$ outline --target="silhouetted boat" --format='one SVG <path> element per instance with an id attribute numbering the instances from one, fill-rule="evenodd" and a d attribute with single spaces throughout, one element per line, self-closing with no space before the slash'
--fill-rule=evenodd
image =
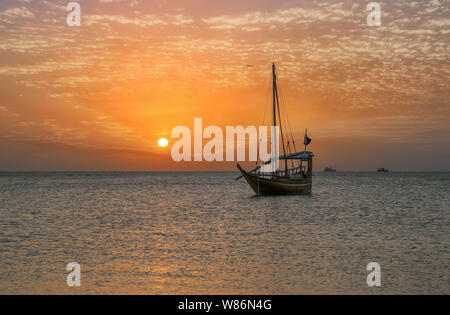
<path id="1" fill-rule="evenodd" d="M 324 172 L 336 172 L 336 169 L 332 166 L 328 166 L 330 167 L 325 167 Z"/>
<path id="2" fill-rule="evenodd" d="M 283 163 L 284 169 L 270 172 L 261 172 L 261 166 L 271 164 L 272 160 L 263 163 L 250 171 L 245 171 L 238 163 L 237 166 L 242 175 L 237 180 L 244 177 L 250 186 L 258 196 L 263 195 L 305 194 L 311 193 L 312 187 L 312 163 L 314 155 L 312 152 L 306 151 L 307 146 L 312 140 L 308 138 L 306 130 L 304 141 L 305 150 L 300 152 L 296 152 L 295 143 L 291 132 L 291 136 L 294 152 L 291 152 L 289 137 L 284 137 L 281 117 L 275 63 L 272 67 L 273 87 L 273 126 L 277 126 L 277 115 L 279 124 L 283 155 L 276 158 L 280 161 L 280 167 Z M 287 165 L 291 163 L 291 168 Z M 287 139 L 287 145 L 284 144 Z"/>
<path id="3" fill-rule="evenodd" d="M 378 167 L 377 172 L 389 172 L 389 169 L 385 168 L 379 168 Z"/>

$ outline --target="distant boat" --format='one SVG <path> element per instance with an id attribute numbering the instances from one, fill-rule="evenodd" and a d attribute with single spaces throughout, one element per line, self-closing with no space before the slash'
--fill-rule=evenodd
<path id="1" fill-rule="evenodd" d="M 379 168 L 378 167 L 377 172 L 389 172 L 389 169 L 385 168 Z"/>
<path id="2" fill-rule="evenodd" d="M 306 151 L 306 147 L 311 141 L 306 132 L 304 140 L 305 150 L 297 153 L 295 147 L 295 142 L 291 133 L 292 144 L 294 152 L 291 152 L 291 148 L 288 136 L 284 137 L 282 121 L 288 121 L 281 119 L 275 63 L 272 67 L 273 86 L 272 90 L 273 96 L 273 126 L 277 126 L 277 115 L 279 124 L 282 145 L 283 151 L 283 155 L 278 157 L 280 167 L 284 165 L 284 169 L 271 172 L 261 172 L 261 166 L 271 164 L 271 160 L 260 165 L 250 171 L 245 171 L 238 163 L 237 166 L 242 175 L 236 179 L 244 177 L 249 185 L 257 195 L 274 195 L 297 194 L 307 194 L 311 193 L 312 187 L 312 162 L 314 155 L 312 152 Z M 284 144 L 286 139 L 287 145 Z M 290 164 L 291 168 L 287 165 Z"/>
<path id="3" fill-rule="evenodd" d="M 336 171 L 335 167 L 334 167 L 330 165 L 329 167 L 325 167 L 324 172 L 336 172 Z"/>

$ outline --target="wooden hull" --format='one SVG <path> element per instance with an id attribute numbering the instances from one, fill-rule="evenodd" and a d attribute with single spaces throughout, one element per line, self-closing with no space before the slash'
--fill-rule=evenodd
<path id="1" fill-rule="evenodd" d="M 310 194 L 312 186 L 312 179 L 310 174 L 305 178 L 298 179 L 280 178 L 275 178 L 271 179 L 263 178 L 247 172 L 241 168 L 239 164 L 237 166 L 243 176 L 254 191 L 258 195 L 277 195 L 300 194 Z"/>

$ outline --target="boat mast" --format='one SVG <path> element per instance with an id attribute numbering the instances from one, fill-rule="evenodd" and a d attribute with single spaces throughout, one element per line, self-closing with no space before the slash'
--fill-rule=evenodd
<path id="1" fill-rule="evenodd" d="M 277 110 L 278 108 L 278 114 L 280 126 L 281 139 L 282 141 L 283 155 L 286 156 L 286 152 L 285 149 L 283 132 L 280 111 L 278 93 L 277 84 L 276 73 L 275 64 L 274 62 L 272 67 L 273 73 L 273 126 L 276 127 L 277 125 L 276 120 L 276 116 Z M 287 174 L 287 159 L 285 159 L 285 166 L 286 176 Z M 277 148 L 276 138 L 274 139 L 275 143 L 275 148 Z"/>
<path id="2" fill-rule="evenodd" d="M 273 127 L 275 127 L 277 126 L 276 117 L 276 95 L 275 91 L 276 87 L 276 77 L 275 68 L 275 64 L 274 62 L 272 67 L 273 75 Z M 274 149 L 275 147 L 278 152 L 277 147 L 278 149 L 276 141 L 277 139 L 275 136 L 273 140 L 274 142 Z"/>

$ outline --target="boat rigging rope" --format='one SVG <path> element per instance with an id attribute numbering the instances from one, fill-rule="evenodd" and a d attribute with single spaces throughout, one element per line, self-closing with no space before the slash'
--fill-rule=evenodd
<path id="1" fill-rule="evenodd" d="M 298 152 L 297 151 L 293 134 L 292 128 L 288 117 L 285 103 L 284 98 L 283 90 L 282 89 L 281 82 L 278 82 L 279 92 L 281 100 L 282 108 L 284 115 L 283 114 L 285 123 L 287 125 L 288 131 L 287 135 L 288 143 L 288 148 L 290 152 L 289 139 L 289 135 L 290 135 L 294 149 L 294 152 Z M 292 167 L 294 167 L 294 162 L 292 159 L 291 162 Z"/>

